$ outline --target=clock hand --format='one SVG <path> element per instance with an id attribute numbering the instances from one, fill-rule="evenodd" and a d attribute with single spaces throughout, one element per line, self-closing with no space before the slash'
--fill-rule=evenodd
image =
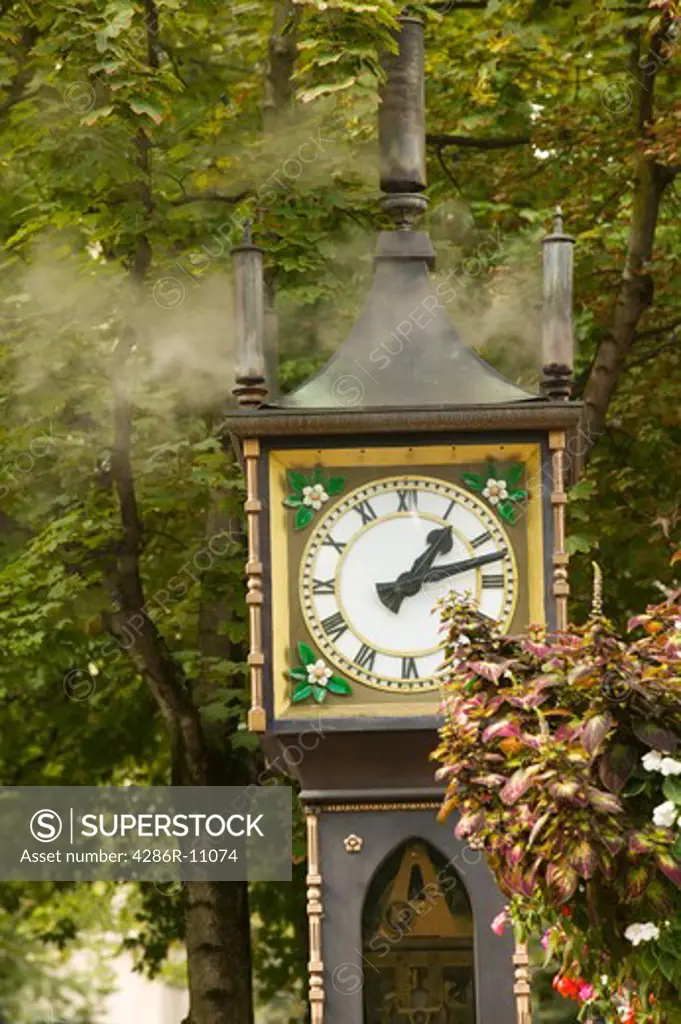
<path id="1" fill-rule="evenodd" d="M 435 566 L 432 570 L 424 574 L 419 574 L 419 582 L 422 583 L 429 579 L 443 579 L 449 576 L 454 576 L 491 563 L 504 557 L 507 553 L 506 548 L 499 551 L 454 563 L 449 563 L 442 565 Z M 414 582 L 414 577 L 410 577 L 409 583 Z"/>
<path id="2" fill-rule="evenodd" d="M 507 553 L 506 548 L 499 551 L 454 563 L 450 563 L 404 574 L 391 584 L 377 584 L 376 589 L 383 604 L 397 614 L 405 597 L 414 595 L 419 592 L 423 584 L 427 579 L 438 580 L 475 569 L 503 558 Z"/>
<path id="3" fill-rule="evenodd" d="M 420 574 L 429 570 L 437 556 L 451 551 L 453 544 L 451 527 L 445 527 L 430 532 L 426 537 L 428 545 L 425 551 L 416 558 L 410 569 L 400 575 L 396 580 L 389 583 L 379 583 L 375 585 L 379 598 L 391 611 L 398 612 L 403 596 L 411 596 L 419 591 L 421 584 L 419 578 Z"/>

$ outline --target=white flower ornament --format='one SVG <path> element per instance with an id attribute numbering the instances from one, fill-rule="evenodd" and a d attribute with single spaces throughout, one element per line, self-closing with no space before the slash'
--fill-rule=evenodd
<path id="1" fill-rule="evenodd" d="M 506 481 L 502 479 L 487 478 L 485 487 L 481 493 L 489 502 L 493 506 L 508 499 L 508 489 Z"/>
<path id="2" fill-rule="evenodd" d="M 315 663 L 307 666 L 308 679 L 311 684 L 315 684 L 319 686 L 325 687 L 332 675 L 331 669 L 327 667 L 326 663 L 322 659 L 318 659 Z"/>
<path id="3" fill-rule="evenodd" d="M 321 509 L 322 505 L 328 500 L 329 496 L 324 489 L 322 484 L 307 485 L 303 489 L 303 504 L 317 510 Z"/>

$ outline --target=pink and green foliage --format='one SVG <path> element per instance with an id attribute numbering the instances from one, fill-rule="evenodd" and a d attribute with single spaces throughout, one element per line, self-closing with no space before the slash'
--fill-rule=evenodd
<path id="1" fill-rule="evenodd" d="M 618 637 L 611 623 L 595 613 L 584 626 L 553 633 L 536 626 L 517 636 L 502 636 L 468 599 L 453 598 L 443 606 L 446 671 L 445 721 L 434 757 L 443 763 L 438 775 L 448 783 L 441 820 L 458 810 L 457 836 L 485 853 L 502 891 L 509 897 L 509 912 L 520 938 L 544 932 L 547 958 L 559 957 L 562 977 L 583 979 L 590 997 L 583 1005 L 582 1017 L 670 1023 L 681 1021 L 681 831 L 681 685 L 681 591 L 629 623 L 630 638 Z"/>

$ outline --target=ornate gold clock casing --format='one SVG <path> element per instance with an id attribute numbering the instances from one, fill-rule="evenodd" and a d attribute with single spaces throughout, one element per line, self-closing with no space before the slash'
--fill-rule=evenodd
<path id="1" fill-rule="evenodd" d="M 442 658 L 436 602 L 451 590 L 474 595 L 482 611 L 508 631 L 545 618 L 544 519 L 540 490 L 542 446 L 539 440 L 525 443 L 428 444 L 324 448 L 270 448 L 266 458 L 269 520 L 266 525 L 271 570 L 272 662 L 273 718 L 278 721 L 317 718 L 324 704 L 324 718 L 418 716 L 435 714 L 440 698 L 439 674 Z"/>

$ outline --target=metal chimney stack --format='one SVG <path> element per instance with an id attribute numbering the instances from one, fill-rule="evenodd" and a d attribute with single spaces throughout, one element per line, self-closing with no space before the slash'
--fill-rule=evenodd
<path id="1" fill-rule="evenodd" d="M 263 250 L 252 243 L 250 226 L 247 222 L 242 244 L 233 248 L 235 305 L 236 363 L 236 385 L 232 392 L 241 406 L 260 406 L 267 396 L 265 350 L 263 258 Z"/>
<path id="2" fill-rule="evenodd" d="M 552 233 L 543 239 L 543 312 L 542 339 L 542 391 L 549 399 L 570 399 L 574 360 L 574 341 L 572 317 L 573 295 L 573 256 L 575 239 L 564 233 L 562 211 L 559 206 L 555 212 Z"/>
<path id="3" fill-rule="evenodd" d="M 394 218 L 398 228 L 410 230 L 415 218 L 425 210 L 428 201 L 420 194 L 426 187 L 425 132 L 425 95 L 424 26 L 422 18 L 402 15 L 397 36 L 398 52 L 381 54 L 381 64 L 386 76 L 384 83 L 379 87 L 379 115 L 380 187 L 384 194 L 380 204 Z"/>

